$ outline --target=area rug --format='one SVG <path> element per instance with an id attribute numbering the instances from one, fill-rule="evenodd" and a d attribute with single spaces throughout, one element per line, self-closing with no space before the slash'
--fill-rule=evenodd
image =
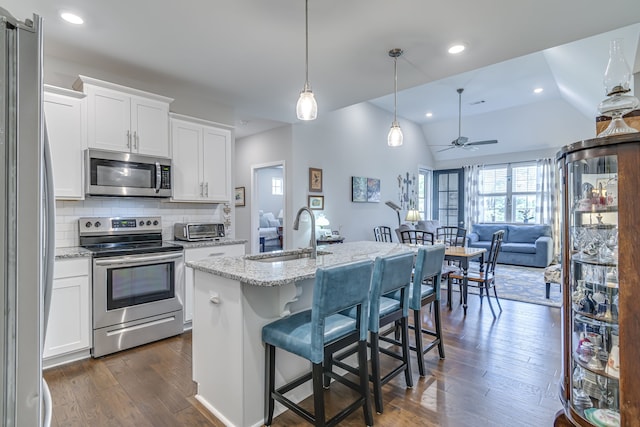
<path id="1" fill-rule="evenodd" d="M 496 290 L 500 299 L 507 299 L 542 305 L 558 307 L 561 307 L 562 296 L 559 284 L 552 283 L 550 290 L 550 299 L 545 298 L 546 289 L 544 278 L 544 268 L 525 267 L 502 264 L 496 265 Z M 478 294 L 478 288 L 473 287 L 469 287 L 469 294 Z M 478 270 L 478 263 L 471 262 L 470 265 L 470 270 Z M 456 293 L 451 297 L 455 300 L 460 298 Z M 458 286 L 454 285 L 453 291 L 458 293 Z M 446 289 L 446 281 L 443 281 L 443 288 Z M 493 290 L 491 294 L 493 297 Z"/>

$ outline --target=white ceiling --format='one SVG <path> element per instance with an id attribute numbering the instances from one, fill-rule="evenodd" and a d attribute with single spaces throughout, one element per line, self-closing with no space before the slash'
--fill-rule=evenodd
<path id="1" fill-rule="evenodd" d="M 562 97 L 581 111 L 598 104 L 592 97 L 576 96 L 588 92 L 579 78 L 594 75 L 600 83 L 608 47 L 589 47 L 568 64 L 561 49 L 535 53 L 636 23 L 632 57 L 636 54 L 640 11 L 638 0 L 541 0 L 526 2 L 508 0 L 431 2 L 422 0 L 309 0 L 309 78 L 319 104 L 319 115 L 368 100 L 385 109 L 392 110 L 393 62 L 387 51 L 398 46 L 406 52 L 398 63 L 399 115 L 424 125 L 424 112 L 432 110 L 435 120 L 449 119 L 457 114 L 457 87 L 464 87 L 462 116 L 525 104 L 535 99 Z M 304 82 L 304 0 L 186 0 L 171 2 L 165 0 L 103 1 L 63 0 L 3 0 L 2 6 L 22 20 L 35 12 L 45 18 L 45 55 L 92 66 L 134 79 L 184 87 L 204 93 L 235 110 L 237 137 L 295 121 L 295 102 Z M 76 28 L 59 20 L 58 13 L 62 9 L 74 11 L 85 17 L 85 25 Z M 462 55 L 452 56 L 445 51 L 453 42 L 464 42 L 469 47 Z M 544 94 L 534 99 L 530 89 L 538 85 L 545 86 Z M 598 71 L 585 71 L 586 63 L 597 57 Z M 485 100 L 484 105 L 468 106 L 477 100 Z"/>

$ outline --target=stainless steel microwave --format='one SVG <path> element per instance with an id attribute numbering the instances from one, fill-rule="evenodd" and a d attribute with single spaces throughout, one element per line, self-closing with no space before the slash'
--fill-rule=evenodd
<path id="1" fill-rule="evenodd" d="M 86 170 L 85 183 L 85 196 L 110 196 L 167 198 L 171 196 L 171 159 L 167 158 L 150 156 L 93 149 L 86 149 L 85 154 L 85 166 Z"/>

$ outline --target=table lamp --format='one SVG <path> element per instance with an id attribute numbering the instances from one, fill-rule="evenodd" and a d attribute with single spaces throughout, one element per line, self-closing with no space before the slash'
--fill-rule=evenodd
<path id="1" fill-rule="evenodd" d="M 319 235 L 326 236 L 331 234 L 331 230 L 326 230 L 323 228 L 330 225 L 330 224 L 329 220 L 323 215 L 322 215 L 317 218 L 316 223 L 320 228 Z"/>
<path id="2" fill-rule="evenodd" d="M 421 220 L 420 212 L 419 211 L 414 209 L 411 209 L 407 211 L 405 221 L 411 222 L 415 227 L 415 222 Z"/>

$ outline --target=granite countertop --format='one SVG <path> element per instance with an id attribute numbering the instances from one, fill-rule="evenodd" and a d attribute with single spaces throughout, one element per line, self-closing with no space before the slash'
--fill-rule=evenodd
<path id="1" fill-rule="evenodd" d="M 55 249 L 55 260 L 74 258 L 85 257 L 91 257 L 92 253 L 88 250 L 82 247 L 76 246 L 78 247 L 64 247 Z"/>
<path id="2" fill-rule="evenodd" d="M 221 238 L 223 239 L 209 240 L 192 241 L 188 241 L 172 240 L 168 242 L 179 245 L 186 249 L 204 247 L 209 247 L 229 245 L 244 244 L 248 243 L 246 239 L 239 239 Z"/>
<path id="3" fill-rule="evenodd" d="M 388 255 L 403 252 L 413 252 L 413 248 L 397 243 L 390 243 L 365 241 L 319 246 L 317 259 L 303 258 L 277 262 L 261 262 L 259 258 L 267 258 L 279 254 L 288 254 L 292 255 L 308 253 L 309 249 L 292 250 L 241 256 L 218 258 L 209 258 L 202 260 L 187 262 L 186 266 L 205 272 L 256 286 L 280 286 L 301 280 L 314 278 L 317 267 L 326 267 L 366 259 L 374 260 L 378 256 Z"/>

